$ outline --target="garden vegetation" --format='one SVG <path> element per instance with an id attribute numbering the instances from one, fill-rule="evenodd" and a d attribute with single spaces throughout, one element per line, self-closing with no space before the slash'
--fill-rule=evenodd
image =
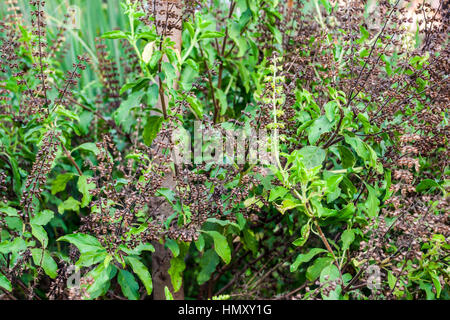
<path id="1" fill-rule="evenodd" d="M 291 299 L 296 300 L 449 299 L 449 127 L 450 83 L 449 10 L 447 1 L 359 0 L 88 0 L 6 0 L 0 6 L 0 299 Z M 263 131 L 256 143 L 269 157 L 254 157 L 252 136 Z M 175 160 L 180 146 L 193 150 L 193 159 Z M 241 158 L 222 156 L 220 144 L 232 149 L 241 151 Z M 247 139 L 230 139 L 243 134 Z"/>

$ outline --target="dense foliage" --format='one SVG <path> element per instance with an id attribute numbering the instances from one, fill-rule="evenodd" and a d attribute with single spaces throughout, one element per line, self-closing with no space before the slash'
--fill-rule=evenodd
<path id="1" fill-rule="evenodd" d="M 150 297 L 212 299 L 449 299 L 449 123 L 449 15 L 446 1 L 356 1 L 201 0 L 43 1 L 7 0 L 0 7 L 0 299 L 143 299 Z M 248 134 L 267 132 L 267 148 L 271 161 L 254 161 L 249 140 L 239 146 L 246 156 L 240 161 L 218 158 L 217 142 L 239 131 Z M 207 130 L 199 153 L 204 161 L 175 162 L 173 134 L 181 131 L 193 139 L 199 124 Z M 74 12 L 57 16 L 70 3 Z M 181 43 L 173 37 L 181 32 Z"/>

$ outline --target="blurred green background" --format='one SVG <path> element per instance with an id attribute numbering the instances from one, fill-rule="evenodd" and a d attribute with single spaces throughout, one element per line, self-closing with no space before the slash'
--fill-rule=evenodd
<path id="1" fill-rule="evenodd" d="M 72 11 L 76 13 L 75 29 L 70 28 L 71 23 L 65 32 L 65 41 L 64 45 L 67 51 L 63 60 L 59 59 L 63 65 L 63 70 L 70 70 L 73 64 L 76 60 L 76 56 L 80 54 L 88 54 L 91 58 L 94 68 L 90 67 L 83 73 L 83 77 L 80 83 L 83 95 L 91 99 L 93 99 L 97 90 L 93 87 L 96 83 L 95 68 L 97 64 L 97 55 L 95 47 L 95 38 L 100 36 L 104 32 L 119 28 L 122 29 L 127 29 L 127 22 L 121 8 L 119 0 L 46 0 L 44 10 L 46 14 L 50 44 L 58 32 L 58 26 L 62 25 L 64 19 L 64 15 Z M 122 76 L 122 70 L 120 62 L 120 58 L 124 53 L 119 41 L 113 41 L 107 40 L 104 42 L 107 46 L 111 56 L 115 61 Z M 28 0 L 18 0 L 17 4 L 23 16 L 24 23 L 28 26 L 31 22 L 30 7 Z M 8 0 L 2 0 L 0 3 L 0 19 L 4 20 L 8 12 Z"/>

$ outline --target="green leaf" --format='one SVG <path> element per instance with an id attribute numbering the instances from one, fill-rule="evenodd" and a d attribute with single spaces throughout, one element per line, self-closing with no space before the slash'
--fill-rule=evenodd
<path id="1" fill-rule="evenodd" d="M 67 183 L 76 175 L 73 173 L 65 173 L 57 176 L 55 180 L 53 181 L 52 185 L 51 192 L 53 195 L 61 191 L 64 191 L 66 188 Z"/>
<path id="2" fill-rule="evenodd" d="M 139 300 L 140 296 L 138 292 L 139 288 L 139 286 L 132 273 L 129 272 L 125 270 L 119 270 L 118 277 L 117 279 L 120 286 L 121 286 L 122 292 L 124 296 L 131 300 Z"/>
<path id="3" fill-rule="evenodd" d="M 56 263 L 47 250 L 45 250 L 38 248 L 32 248 L 31 251 L 34 264 L 42 267 L 44 271 L 47 275 L 53 279 L 55 279 L 57 275 L 57 265 Z"/>
<path id="4" fill-rule="evenodd" d="M 350 229 L 348 229 L 344 231 L 341 237 L 342 243 L 343 241 L 342 250 L 344 251 L 348 249 L 350 245 L 354 240 L 355 239 L 355 235 L 354 230 Z"/>
<path id="5" fill-rule="evenodd" d="M 0 212 L 5 213 L 7 216 L 12 217 L 19 217 L 19 215 L 16 209 L 12 207 L 3 207 L 5 208 L 0 208 Z"/>
<path id="6" fill-rule="evenodd" d="M 258 240 L 257 240 L 253 231 L 247 228 L 243 230 L 243 239 L 241 238 L 243 241 L 246 248 L 250 249 L 253 253 L 253 254 L 257 254 L 258 250 Z"/>
<path id="7" fill-rule="evenodd" d="M 354 202 L 349 202 L 344 208 L 339 211 L 336 218 L 341 221 L 346 221 L 351 217 L 352 217 L 356 209 L 353 203 Z"/>
<path id="8" fill-rule="evenodd" d="M 200 266 L 201 270 L 197 276 L 197 281 L 199 285 L 201 285 L 210 279 L 211 276 L 216 269 L 217 265 L 219 264 L 220 260 L 218 256 L 213 249 L 208 249 L 210 250 L 206 250 L 202 257 L 200 261 Z"/>
<path id="9" fill-rule="evenodd" d="M 173 257 L 177 257 L 180 253 L 180 249 L 176 241 L 172 239 L 167 239 L 165 243 L 165 246 L 170 249 L 173 255 Z"/>
<path id="10" fill-rule="evenodd" d="M 244 56 L 249 46 L 246 37 L 241 36 L 241 29 L 240 24 L 236 23 L 238 22 L 234 22 L 229 30 L 229 34 L 230 38 L 234 41 L 238 49 L 237 57 L 239 58 Z"/>
<path id="11" fill-rule="evenodd" d="M 365 27 L 361 25 L 360 28 L 361 35 L 360 39 L 357 40 L 358 45 L 359 44 L 363 44 L 362 43 L 369 38 L 369 33 L 366 28 L 363 28 Z"/>
<path id="12" fill-rule="evenodd" d="M 271 189 L 270 193 L 269 202 L 271 202 L 279 198 L 281 198 L 285 196 L 285 195 L 290 191 L 285 188 L 281 186 L 274 187 L 276 188 Z"/>
<path id="13" fill-rule="evenodd" d="M 144 143 L 148 146 L 150 146 L 160 130 L 162 124 L 164 120 L 162 116 L 156 116 L 152 115 L 147 118 L 143 133 L 143 137 Z"/>
<path id="14" fill-rule="evenodd" d="M 104 249 L 94 251 L 82 252 L 79 258 L 76 263 L 76 266 L 83 267 L 88 267 L 92 265 L 97 264 L 103 261 L 104 261 L 107 256 L 108 255 L 106 250 Z"/>
<path id="15" fill-rule="evenodd" d="M 70 243 L 74 245 L 78 248 L 81 253 L 103 250 L 105 250 L 100 243 L 96 238 L 90 235 L 79 233 L 75 233 L 77 234 L 72 234 L 61 237 L 56 241 L 65 241 Z"/>
<path id="16" fill-rule="evenodd" d="M 200 234 L 198 238 L 199 239 L 195 241 L 195 245 L 197 248 L 199 252 L 203 252 L 205 245 L 205 241 L 203 235 Z"/>
<path id="17" fill-rule="evenodd" d="M 174 300 L 173 296 L 168 287 L 166 285 L 164 289 L 166 300 Z"/>
<path id="18" fill-rule="evenodd" d="M 383 167 L 377 161 L 377 155 L 375 151 L 366 143 L 358 137 L 351 137 L 347 135 L 345 137 L 345 141 L 356 151 L 357 155 L 363 159 L 368 165 L 376 169 L 379 173 L 383 173 Z"/>
<path id="19" fill-rule="evenodd" d="M 356 137 L 351 137 L 346 135 L 345 137 L 345 141 L 356 151 L 357 155 L 363 159 L 364 160 L 368 160 L 369 158 L 369 153 L 366 147 L 366 144 L 360 138 Z"/>
<path id="20" fill-rule="evenodd" d="M 184 255 L 178 257 L 170 259 L 170 267 L 168 271 L 168 275 L 169 274 L 171 278 L 171 282 L 174 290 L 174 292 L 178 292 L 180 289 L 182 285 L 183 281 L 183 271 L 185 270 L 186 266 L 185 262 L 184 261 Z"/>
<path id="21" fill-rule="evenodd" d="M 130 89 L 133 89 L 133 91 L 137 91 L 141 89 L 146 87 L 149 82 L 150 82 L 151 78 L 147 77 L 142 77 L 133 82 L 129 82 L 123 85 L 119 92 L 120 97 L 122 95 Z M 159 87 L 155 84 L 151 85 L 154 86 L 156 86 L 157 89 Z"/>
<path id="22" fill-rule="evenodd" d="M 188 31 L 190 35 L 191 39 L 193 39 L 195 34 L 195 32 L 194 28 L 190 22 L 186 21 L 185 20 L 184 25 Z"/>
<path id="23" fill-rule="evenodd" d="M 10 281 L 1 273 L 0 274 L 0 287 L 1 287 L 5 289 L 10 292 L 12 291 L 12 286 Z"/>
<path id="24" fill-rule="evenodd" d="M 172 64 L 168 62 L 163 62 L 161 65 L 162 72 L 164 73 L 166 81 L 167 81 L 169 86 L 170 86 L 171 81 L 177 77 L 177 73 L 176 70 Z"/>
<path id="25" fill-rule="evenodd" d="M 97 155 L 101 152 L 100 151 L 95 143 L 89 142 L 87 143 L 85 143 L 73 149 L 72 152 L 73 152 L 76 150 L 81 150 L 91 152 Z"/>
<path id="26" fill-rule="evenodd" d="M 392 70 L 392 65 L 391 58 L 388 57 L 384 54 L 381 55 L 381 59 L 385 64 L 385 70 L 388 76 L 391 76 L 393 71 Z"/>
<path id="27" fill-rule="evenodd" d="M 159 196 L 163 196 L 168 201 L 171 203 L 175 201 L 175 194 L 173 191 L 173 190 L 166 188 L 161 188 L 157 190 L 156 195 Z"/>
<path id="28" fill-rule="evenodd" d="M 201 34 L 200 39 L 220 38 L 225 36 L 225 34 L 221 32 L 214 31 L 210 31 L 208 30 L 206 31 L 205 31 Z"/>
<path id="29" fill-rule="evenodd" d="M 203 29 L 201 30 L 205 29 L 213 23 L 213 21 L 209 19 L 204 21 L 199 21 L 199 25 L 200 29 Z"/>
<path id="30" fill-rule="evenodd" d="M 435 300 L 435 295 L 432 290 L 433 286 L 431 283 L 427 283 L 423 281 L 420 281 L 419 286 L 421 289 L 425 291 L 426 295 L 426 299 L 429 300 Z"/>
<path id="31" fill-rule="evenodd" d="M 199 75 L 198 69 L 198 65 L 191 59 L 187 59 L 185 66 L 181 74 L 180 81 L 180 85 L 181 89 L 187 91 L 191 90 L 192 86 L 192 85 Z"/>
<path id="32" fill-rule="evenodd" d="M 306 277 L 309 281 L 313 281 L 317 279 L 321 273 L 324 268 L 328 266 L 333 262 L 333 258 L 329 257 L 322 257 L 315 260 L 313 265 L 312 265 L 308 268 L 306 273 Z"/>
<path id="33" fill-rule="evenodd" d="M 86 207 L 90 202 L 92 198 L 90 191 L 96 188 L 96 184 L 93 182 L 89 183 L 87 182 L 90 177 L 89 177 L 85 175 L 81 175 L 78 180 L 77 185 L 79 191 L 83 196 L 81 202 L 81 207 Z"/>
<path id="34" fill-rule="evenodd" d="M 353 167 L 356 161 L 356 160 L 351 150 L 344 146 L 337 146 L 338 150 L 341 160 L 341 164 L 344 169 L 351 168 Z"/>
<path id="35" fill-rule="evenodd" d="M 75 113 L 69 110 L 65 109 L 65 107 L 61 105 L 58 105 L 55 110 L 54 112 L 59 115 L 66 117 L 72 120 L 79 121 L 81 121 L 80 120 L 79 116 Z"/>
<path id="36" fill-rule="evenodd" d="M 311 199 L 311 203 L 313 206 L 317 211 L 317 215 L 318 217 L 323 219 L 334 218 L 338 215 L 338 211 L 334 209 L 331 209 L 327 207 L 322 205 L 321 201 L 316 197 L 315 197 Z"/>
<path id="37" fill-rule="evenodd" d="M 321 148 L 314 146 L 305 146 L 297 153 L 303 157 L 301 161 L 304 164 L 305 168 L 309 169 L 314 168 L 322 164 L 325 159 L 326 155 L 326 151 Z"/>
<path id="38" fill-rule="evenodd" d="M 328 287 L 330 281 L 334 281 L 340 278 L 340 274 L 339 270 L 336 265 L 332 264 L 331 264 L 322 269 L 321 273 L 320 274 L 320 283 L 324 286 L 321 290 L 321 295 L 324 300 L 339 300 L 342 289 L 341 285 L 336 285 L 336 289 L 329 291 L 327 295 L 326 296 L 325 291 L 324 289 Z"/>
<path id="39" fill-rule="evenodd" d="M 105 263 L 100 263 L 97 267 L 86 274 L 83 278 L 88 279 L 93 279 L 94 283 L 88 287 L 87 292 L 89 295 L 90 299 L 94 299 L 101 295 L 105 294 L 109 287 L 110 281 L 117 271 L 117 269 L 111 265 L 105 267 Z"/>
<path id="40" fill-rule="evenodd" d="M 259 202 L 260 201 L 256 198 L 258 197 L 253 196 L 253 197 L 248 198 L 244 201 L 244 205 L 246 209 L 247 208 Z"/>
<path id="41" fill-rule="evenodd" d="M 240 230 L 243 230 L 246 224 L 246 220 L 242 213 L 240 212 L 239 211 L 236 215 L 238 225 Z"/>
<path id="42" fill-rule="evenodd" d="M 371 186 L 364 182 L 367 188 L 368 192 L 368 197 L 366 202 L 365 205 L 367 209 L 368 216 L 372 218 L 377 216 L 379 211 L 379 206 L 380 202 L 376 195 L 376 193 L 375 189 L 371 187 Z"/>
<path id="43" fill-rule="evenodd" d="M 311 126 L 307 128 L 308 135 L 308 139 L 310 143 L 311 144 L 315 144 L 319 139 L 321 135 L 325 133 L 330 132 L 333 127 L 333 122 L 329 121 L 326 116 L 322 116 L 318 118 L 317 118 Z"/>
<path id="44" fill-rule="evenodd" d="M 391 290 L 395 288 L 394 287 L 397 281 L 397 279 L 390 270 L 389 272 L 388 270 L 388 283 Z"/>
<path id="45" fill-rule="evenodd" d="M 139 39 L 144 39 L 147 41 L 152 41 L 157 39 L 158 37 L 158 36 L 154 30 L 148 31 L 144 31 L 138 30 L 137 37 Z M 135 18 L 139 19 L 140 18 L 136 15 L 135 14 Z M 138 13 L 141 14 L 143 13 Z"/>
<path id="46" fill-rule="evenodd" d="M 32 234 L 35 238 L 39 240 L 39 241 L 42 245 L 43 248 L 46 248 L 48 244 L 48 237 L 47 233 L 44 228 L 40 225 L 31 224 Z"/>
<path id="47" fill-rule="evenodd" d="M 109 265 L 110 265 L 110 263 L 113 259 L 115 257 L 111 256 L 113 255 L 107 254 L 103 262 L 103 263 L 106 269 Z"/>
<path id="48" fill-rule="evenodd" d="M 127 132 L 130 130 L 131 124 L 126 120 L 130 120 L 130 113 L 133 108 L 139 107 L 140 102 L 142 98 L 145 94 L 145 91 L 138 91 L 133 93 L 129 96 L 127 100 L 123 101 L 120 106 L 115 112 L 113 116 L 115 121 L 118 125 L 122 125 Z"/>
<path id="49" fill-rule="evenodd" d="M 439 298 L 442 290 L 442 286 L 440 282 L 439 277 L 436 272 L 435 270 L 431 270 L 433 271 L 429 271 L 429 273 L 432 279 L 433 284 L 436 290 L 436 297 Z"/>
<path id="50" fill-rule="evenodd" d="M 158 50 L 154 52 L 151 59 L 148 64 L 151 69 L 156 68 L 154 67 L 158 64 L 162 57 L 162 52 Z"/>
<path id="51" fill-rule="evenodd" d="M 327 119 L 331 122 L 335 120 L 335 116 L 338 104 L 336 101 L 328 101 L 330 102 L 326 103 L 324 107 L 326 114 Z"/>
<path id="52" fill-rule="evenodd" d="M 187 96 L 186 99 L 195 115 L 200 119 L 204 118 L 203 117 L 203 107 L 201 103 L 200 103 L 198 99 L 192 96 Z"/>
<path id="53" fill-rule="evenodd" d="M 74 197 L 69 197 L 69 198 L 60 204 L 58 206 L 58 211 L 61 215 L 62 214 L 66 211 L 74 211 L 78 212 L 80 207 L 80 205 L 81 203 L 73 198 Z"/>
<path id="54" fill-rule="evenodd" d="M 12 158 L 9 154 L 1 152 L 0 154 L 5 156 L 9 161 L 9 165 L 11 169 L 13 176 L 13 188 L 15 193 L 20 197 L 21 197 L 21 189 L 22 183 L 21 176 L 19 170 L 19 166 L 17 161 L 13 156 Z"/>
<path id="55" fill-rule="evenodd" d="M 26 250 L 27 246 L 26 242 L 21 238 L 17 237 L 12 241 L 6 240 L 0 243 L 0 253 L 3 254 L 7 254 L 11 252 L 14 253 L 18 253 L 18 252 Z"/>
<path id="56" fill-rule="evenodd" d="M 227 98 L 226 94 L 220 89 L 216 88 L 215 87 L 216 93 L 216 95 L 218 99 L 220 107 L 220 115 L 224 115 L 226 112 L 228 107 Z"/>
<path id="57" fill-rule="evenodd" d="M 310 233 L 310 221 L 309 221 L 302 227 L 301 232 L 301 237 L 297 239 L 293 242 L 293 245 L 298 246 L 303 246 L 307 241 L 309 237 Z"/>
<path id="58" fill-rule="evenodd" d="M 231 250 L 228 244 L 228 242 L 225 236 L 216 231 L 202 231 L 212 237 L 214 241 L 214 248 L 216 252 L 222 259 L 226 264 L 230 263 L 231 259 Z"/>
<path id="59" fill-rule="evenodd" d="M 10 216 L 6 217 L 5 216 L 4 221 L 5 221 L 7 226 L 12 230 L 17 231 L 22 231 L 23 229 L 23 223 L 20 217 L 8 217 Z"/>
<path id="60" fill-rule="evenodd" d="M 304 254 L 299 254 L 296 258 L 293 264 L 291 264 L 290 269 L 291 272 L 295 272 L 302 263 L 304 263 L 308 262 L 317 255 L 321 253 L 328 252 L 324 249 L 320 248 L 312 248 L 308 253 Z"/>
<path id="61" fill-rule="evenodd" d="M 279 205 L 275 204 L 276 208 L 283 214 L 285 214 L 286 211 L 293 209 L 302 205 L 302 204 L 298 202 L 294 202 L 294 201 L 289 199 L 284 199 L 281 205 Z"/>
<path id="62" fill-rule="evenodd" d="M 366 113 L 358 113 L 358 115 L 357 117 L 363 125 L 364 128 L 366 129 L 370 129 L 371 125 L 367 115 Z"/>
<path id="63" fill-rule="evenodd" d="M 339 270 L 335 264 L 331 264 L 323 269 L 320 275 L 320 283 L 323 284 L 327 283 L 328 282 L 333 281 L 341 277 L 340 276 Z"/>
<path id="64" fill-rule="evenodd" d="M 164 51 L 169 62 L 172 66 L 176 66 L 181 62 L 181 57 L 180 53 L 172 48 L 166 47 Z M 176 67 L 174 67 L 175 73 L 177 76 L 177 72 L 175 68 Z M 164 70 L 164 67 L 163 68 Z"/>
<path id="65" fill-rule="evenodd" d="M 356 187 L 353 184 L 349 178 L 348 179 L 345 175 L 340 185 L 342 187 L 343 191 L 347 193 L 351 199 L 353 197 L 357 191 Z"/>
<path id="66" fill-rule="evenodd" d="M 438 183 L 431 179 L 424 179 L 416 186 L 416 190 L 417 192 L 421 192 L 429 189 L 434 187 L 438 187 L 439 189 L 440 185 Z"/>
<path id="67" fill-rule="evenodd" d="M 149 296 L 152 292 L 153 288 L 151 275 L 148 270 L 146 266 L 140 261 L 136 258 L 128 256 L 126 259 L 128 263 L 131 267 L 132 268 L 134 273 L 137 275 L 144 285 L 147 291 L 147 292 Z"/>
<path id="68" fill-rule="evenodd" d="M 266 23 L 265 25 L 267 26 L 273 35 L 276 42 L 276 43 L 280 44 L 282 43 L 282 39 L 283 37 L 281 31 L 273 25 L 269 24 Z"/>
<path id="69" fill-rule="evenodd" d="M 52 220 L 54 216 L 54 212 L 50 210 L 45 210 L 38 212 L 36 215 L 31 218 L 31 224 L 44 226 Z"/>
<path id="70" fill-rule="evenodd" d="M 229 226 L 229 225 L 234 227 L 238 229 L 240 229 L 239 225 L 233 222 L 226 220 L 221 220 L 214 218 L 209 218 L 205 221 L 212 223 L 214 223 L 218 224 L 223 227 Z"/>
<path id="71" fill-rule="evenodd" d="M 140 243 L 135 249 L 135 251 L 139 254 L 144 251 L 146 251 L 155 252 L 155 249 L 152 244 L 148 243 Z"/>
<path id="72" fill-rule="evenodd" d="M 369 49 L 367 48 L 361 48 L 359 51 L 359 56 L 360 58 L 364 58 L 368 56 L 369 54 Z"/>
<path id="73" fill-rule="evenodd" d="M 147 94 L 147 103 L 150 108 L 152 108 L 157 104 L 159 97 L 159 89 L 158 85 L 154 83 L 149 88 Z"/>
<path id="74" fill-rule="evenodd" d="M 329 176 L 326 180 L 326 185 L 329 192 L 333 192 L 339 185 L 341 181 L 342 181 L 344 177 L 343 175 L 342 175 L 337 174 Z"/>
<path id="75" fill-rule="evenodd" d="M 238 69 L 239 73 L 239 75 L 244 86 L 246 92 L 247 94 L 250 90 L 250 79 L 249 70 L 247 69 L 242 61 L 235 61 L 235 63 Z"/>
<path id="76" fill-rule="evenodd" d="M 115 31 L 110 31 L 103 33 L 101 37 L 104 39 L 127 39 L 127 36 L 123 31 L 119 30 L 113 30 Z"/>

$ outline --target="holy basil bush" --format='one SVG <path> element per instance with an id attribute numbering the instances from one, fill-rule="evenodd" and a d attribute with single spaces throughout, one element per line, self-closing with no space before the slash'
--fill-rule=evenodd
<path id="1" fill-rule="evenodd" d="M 57 15 L 62 1 L 19 0 L 0 3 L 0 299 L 298 299 L 449 299 L 449 123 L 449 23 L 444 1 L 437 7 L 427 1 L 406 8 L 398 1 L 368 1 L 188 0 L 121 0 L 119 8 L 104 5 L 102 0 L 74 1 L 75 9 L 64 15 Z M 188 161 L 177 161 L 173 149 L 188 148 Z M 255 157 L 252 150 L 263 144 L 268 158 Z M 220 151 L 226 151 L 232 141 L 232 156 L 222 157 Z M 171 139 L 178 132 L 183 139 Z"/>

